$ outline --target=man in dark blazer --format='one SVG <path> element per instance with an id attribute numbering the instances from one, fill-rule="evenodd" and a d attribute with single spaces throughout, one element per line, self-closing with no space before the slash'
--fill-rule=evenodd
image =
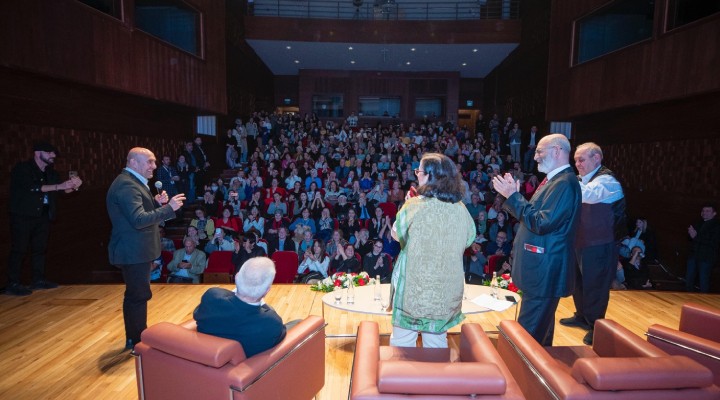
<path id="1" fill-rule="evenodd" d="M 197 324 L 198 332 L 238 341 L 242 346 L 247 358 L 273 347 L 282 341 L 286 334 L 286 327 L 283 323 L 281 318 L 273 308 L 263 302 L 263 298 L 269 291 L 275 276 L 275 267 L 273 261 L 265 257 L 256 257 L 246 261 L 235 276 L 236 292 L 221 288 L 210 288 L 203 295 L 199 306 L 195 309 L 193 316 Z"/>
<path id="2" fill-rule="evenodd" d="M 158 224 L 166 220 L 175 218 L 175 211 L 181 207 L 185 199 L 184 194 L 179 194 L 169 199 L 165 191 L 152 197 L 148 182 L 156 168 L 156 158 L 150 150 L 142 148 L 134 148 L 128 153 L 126 167 L 111 184 L 106 197 L 107 210 L 113 226 L 109 246 L 109 262 L 121 269 L 126 286 L 123 307 L 123 312 L 126 335 L 126 349 L 132 349 L 134 345 L 140 341 L 140 334 L 147 326 L 147 302 L 152 296 L 150 285 L 150 262 L 160 256 L 161 248 Z"/>
<path id="3" fill-rule="evenodd" d="M 560 298 L 572 294 L 575 274 L 574 240 L 578 223 L 582 195 L 578 180 L 569 164 L 570 144 L 565 135 L 553 134 L 541 139 L 536 149 L 535 160 L 538 164 L 539 171 L 548 174 L 529 202 L 518 192 L 518 184 L 510 174 L 494 177 L 493 182 L 494 188 L 507 199 L 503 207 L 519 220 L 520 226 L 514 242 L 513 251 L 514 267 L 512 273 L 513 281 L 524 293 L 518 321 L 543 347 L 552 345 L 554 330 L 554 316 Z"/>

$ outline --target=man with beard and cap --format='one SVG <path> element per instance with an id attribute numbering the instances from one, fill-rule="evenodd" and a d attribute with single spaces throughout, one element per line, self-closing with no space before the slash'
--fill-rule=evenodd
<path id="1" fill-rule="evenodd" d="M 560 298 L 571 295 L 575 281 L 575 265 L 574 242 L 579 220 L 582 196 L 580 185 L 569 163 L 570 143 L 563 134 L 552 134 L 540 139 L 534 156 L 539 171 L 547 174 L 530 200 L 526 200 L 519 192 L 519 185 L 509 173 L 493 178 L 493 186 L 506 200 L 503 207 L 519 221 L 520 226 L 515 238 L 512 252 L 514 263 L 512 275 L 514 283 L 523 291 L 523 300 L 517 321 L 543 346 L 551 346 L 554 332 L 555 314 Z"/>
<path id="2" fill-rule="evenodd" d="M 10 181 L 10 215 L 11 247 L 8 265 L 8 282 L 5 293 L 9 295 L 22 296 L 31 294 L 33 290 L 56 288 L 57 284 L 46 280 L 44 275 L 46 254 L 50 223 L 56 216 L 56 192 L 61 191 L 70 193 L 79 188 L 82 182 L 77 176 L 62 182 L 53 167 L 59 151 L 48 142 L 40 142 L 33 146 L 34 155 L 33 159 L 17 163 L 12 170 Z M 32 281 L 30 288 L 23 286 L 20 281 L 21 265 L 29 247 L 31 253 Z"/>

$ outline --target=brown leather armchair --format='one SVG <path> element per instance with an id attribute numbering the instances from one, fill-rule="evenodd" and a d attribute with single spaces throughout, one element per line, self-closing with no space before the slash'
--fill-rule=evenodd
<path id="1" fill-rule="evenodd" d="M 515 321 L 501 321 L 498 342 L 498 351 L 527 398 L 536 399 L 584 399 L 641 400 L 646 399 L 661 400 L 720 399 L 720 389 L 713 384 L 711 371 L 685 356 L 671 356 L 611 320 L 602 319 L 595 322 L 593 346 L 564 346 L 542 347 Z"/>
<path id="2" fill-rule="evenodd" d="M 181 325 L 163 322 L 150 327 L 142 333 L 141 340 L 135 347 L 137 381 L 140 399 L 284 399 L 308 400 L 317 394 L 324 385 L 325 375 L 325 322 L 320 316 L 310 316 L 287 331 L 285 339 L 273 348 L 247 359 L 239 342 L 197 332 L 194 320 Z"/>
<path id="3" fill-rule="evenodd" d="M 715 385 L 720 386 L 720 310 L 699 304 L 687 303 L 682 306 L 678 330 L 655 324 L 648 327 L 647 341 L 672 355 L 684 355 L 698 362 L 713 371 Z"/>
<path id="4" fill-rule="evenodd" d="M 350 396 L 351 400 L 390 399 L 405 399 L 410 398 L 444 400 L 455 400 L 475 395 L 474 399 L 524 399 L 521 391 L 488 338 L 478 324 L 464 324 L 461 329 L 459 360 L 451 363 L 453 357 L 449 349 L 406 348 L 387 346 L 380 346 L 378 326 L 376 322 L 364 321 L 359 325 L 350 388 Z"/>

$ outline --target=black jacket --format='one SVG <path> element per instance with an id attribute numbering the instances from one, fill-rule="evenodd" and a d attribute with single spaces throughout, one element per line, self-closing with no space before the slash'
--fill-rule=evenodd
<path id="1" fill-rule="evenodd" d="M 9 210 L 11 214 L 24 216 L 37 217 L 42 216 L 44 207 L 44 199 L 46 194 L 48 199 L 48 215 L 51 220 L 55 219 L 56 213 L 56 200 L 57 192 L 53 191 L 44 193 L 40 190 L 43 185 L 52 185 L 60 183 L 58 175 L 51 165 L 46 166 L 45 172 L 41 171 L 36 162 L 32 158 L 31 160 L 20 162 L 15 165 L 11 171 L 10 188 L 10 195 Z"/>

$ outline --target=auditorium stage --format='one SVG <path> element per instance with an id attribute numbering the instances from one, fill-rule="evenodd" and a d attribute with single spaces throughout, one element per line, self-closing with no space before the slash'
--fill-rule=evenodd
<path id="1" fill-rule="evenodd" d="M 137 393 L 133 359 L 120 351 L 124 344 L 122 301 L 124 285 L 73 285 L 45 291 L 38 291 L 27 297 L 0 296 L 0 389 L 0 399 L 137 399 Z M 650 324 L 657 323 L 677 327 L 682 302 L 692 301 L 720 308 L 720 295 L 707 295 L 667 292 L 639 291 L 613 291 L 607 317 L 615 320 L 641 336 Z M 149 305 L 149 324 L 165 321 L 178 323 L 189 319 L 203 292 L 212 285 L 162 285 L 153 285 L 153 298 Z M 335 400 L 347 398 L 354 343 L 353 338 L 327 338 L 326 343 L 326 385 L 318 395 L 318 400 Z M 307 285 L 275 285 L 266 299 L 286 321 L 305 317 L 310 314 L 322 315 L 322 293 L 311 292 Z M 359 321 L 366 319 L 379 321 L 381 332 L 390 332 L 389 317 L 354 314 L 326 308 L 327 335 L 354 333 Z M 581 344 L 584 331 L 556 325 L 555 345 Z M 500 318 L 514 318 L 514 312 L 508 311 L 502 314 L 490 313 L 469 316 L 468 321 L 481 323 L 486 330 L 493 330 Z M 574 309 L 571 298 L 561 299 L 556 319 L 571 316 Z"/>

